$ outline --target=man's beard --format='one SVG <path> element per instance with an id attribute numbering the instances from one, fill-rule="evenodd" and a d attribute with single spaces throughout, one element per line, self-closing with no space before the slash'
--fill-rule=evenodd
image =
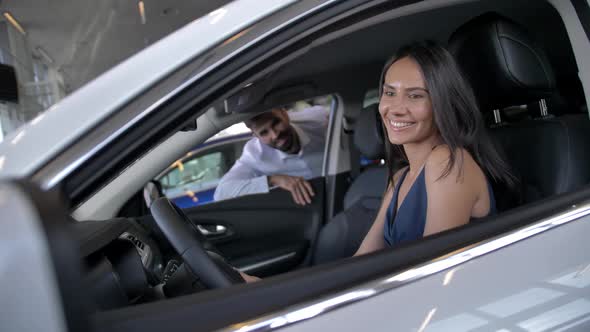
<path id="1" fill-rule="evenodd" d="M 279 137 L 271 144 L 274 148 L 286 153 L 294 153 L 297 151 L 291 151 L 295 149 L 296 141 L 296 135 L 293 129 L 292 128 L 289 130 L 287 130 L 279 135 Z M 277 142 L 285 139 L 285 143 L 283 145 L 279 146 Z"/>

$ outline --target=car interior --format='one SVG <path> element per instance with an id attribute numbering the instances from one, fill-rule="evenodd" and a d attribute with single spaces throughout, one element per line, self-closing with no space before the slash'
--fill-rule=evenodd
<path id="1" fill-rule="evenodd" d="M 362 281 L 432 258 L 433 255 L 530 222 L 536 207 L 549 204 L 556 197 L 582 188 L 590 182 L 590 158 L 585 152 L 590 142 L 590 121 L 574 53 L 563 20 L 551 4 L 541 1 L 458 1 L 451 5 L 437 5 L 434 1 L 389 7 L 377 7 L 357 21 L 341 23 L 285 59 L 276 59 L 266 70 L 243 80 L 244 85 L 235 86 L 186 122 L 196 121 L 196 130 L 175 132 L 118 173 L 86 199 L 72 206 L 73 230 L 84 268 L 83 280 L 98 329 L 117 331 L 141 325 L 150 330 L 160 328 L 173 319 L 201 320 L 203 329 L 222 327 Z M 502 214 L 395 249 L 351 259 L 374 220 L 386 185 L 387 167 L 383 162 L 362 167 L 358 162 L 360 154 L 372 160 L 384 159 L 384 140 L 376 102 L 363 108 L 364 96 L 376 87 L 383 64 L 401 44 L 428 39 L 447 45 L 474 89 L 491 136 L 519 180 L 518 188 L 510 195 L 503 187 L 494 188 Z M 322 176 L 311 181 L 317 194 L 312 204 L 302 207 L 293 203 L 289 193 L 279 190 L 179 210 L 165 199 L 156 200 L 149 212 L 142 197 L 143 186 L 194 147 L 225 128 L 270 108 L 326 94 L 334 95 Z M 232 267 L 263 278 L 263 282 L 245 285 Z M 261 300 L 247 310 L 237 309 L 254 296 Z M 242 105 L 235 101 L 247 97 L 252 102 Z M 531 212 L 526 219 L 518 213 Z"/>

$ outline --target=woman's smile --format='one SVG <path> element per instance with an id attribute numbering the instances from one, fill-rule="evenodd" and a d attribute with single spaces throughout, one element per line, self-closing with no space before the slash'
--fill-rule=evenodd
<path id="1" fill-rule="evenodd" d="M 415 125 L 416 124 L 415 122 L 399 121 L 389 120 L 389 125 L 392 130 L 397 132 L 405 130 Z"/>

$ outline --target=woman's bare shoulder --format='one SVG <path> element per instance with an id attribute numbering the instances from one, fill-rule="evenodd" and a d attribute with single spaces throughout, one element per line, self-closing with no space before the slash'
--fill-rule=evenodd
<path id="1" fill-rule="evenodd" d="M 452 167 L 449 170 L 449 165 L 451 158 L 451 149 L 446 145 L 439 145 L 431 152 L 426 161 L 426 175 L 428 179 L 436 180 L 448 177 L 455 178 L 460 182 L 466 177 L 470 178 L 474 175 L 481 174 L 481 170 L 479 166 L 475 161 L 470 153 L 465 148 L 457 148 L 455 151 L 455 161 Z"/>

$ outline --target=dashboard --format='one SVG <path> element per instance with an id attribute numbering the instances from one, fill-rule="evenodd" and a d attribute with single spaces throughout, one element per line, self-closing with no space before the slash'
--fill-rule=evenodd
<path id="1" fill-rule="evenodd" d="M 188 270 L 157 229 L 145 226 L 133 218 L 117 218 L 109 220 L 77 222 L 73 224 L 74 234 L 77 240 L 85 268 L 84 278 L 85 286 L 91 289 L 96 309 L 103 311 L 180 295 L 191 293 L 204 289 L 195 275 Z"/>

